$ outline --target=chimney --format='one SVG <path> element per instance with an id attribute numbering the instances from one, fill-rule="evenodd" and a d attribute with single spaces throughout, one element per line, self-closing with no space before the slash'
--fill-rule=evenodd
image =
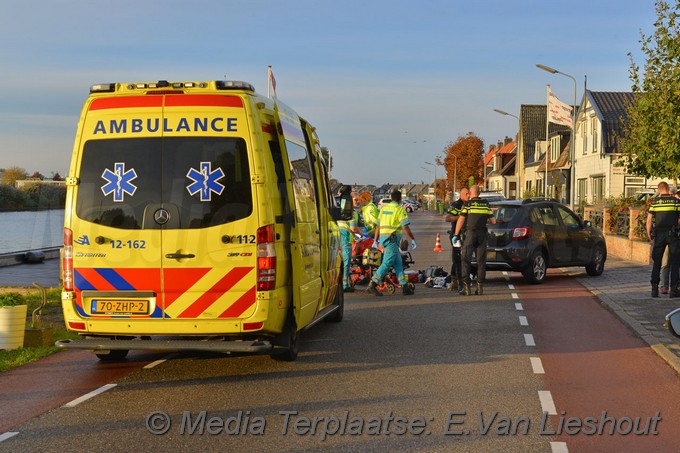
<path id="1" fill-rule="evenodd" d="M 504 147 L 503 146 L 503 142 L 499 140 L 497 146 L 497 147 L 500 151 L 500 148 Z"/>
<path id="2" fill-rule="evenodd" d="M 511 142 L 513 141 L 513 139 L 507 136 L 506 136 L 504 140 L 504 145 L 506 145 Z"/>

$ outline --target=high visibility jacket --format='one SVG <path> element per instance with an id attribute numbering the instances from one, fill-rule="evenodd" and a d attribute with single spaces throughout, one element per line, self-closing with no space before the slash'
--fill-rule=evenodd
<path id="1" fill-rule="evenodd" d="M 493 216 L 493 212 L 490 207 L 487 201 L 479 197 L 475 197 L 465 203 L 461 211 L 460 215 L 466 217 L 466 227 L 468 231 L 479 230 L 486 229 L 487 221 L 489 218 Z"/>
<path id="2" fill-rule="evenodd" d="M 369 230 L 374 230 L 377 223 L 379 212 L 377 206 L 372 202 L 367 203 L 362 209 L 362 214 L 364 222 L 365 227 Z"/>
<path id="3" fill-rule="evenodd" d="M 385 206 L 383 206 L 379 213 L 377 225 L 380 227 L 379 236 L 379 243 L 384 246 L 394 233 L 394 238 L 397 242 L 402 234 L 402 227 L 410 224 L 407 213 L 404 208 L 397 203 L 393 201 Z"/>
<path id="4" fill-rule="evenodd" d="M 670 194 L 662 194 L 655 198 L 654 198 L 649 207 L 648 212 L 654 216 L 655 228 L 660 229 L 669 229 L 678 224 L 678 217 L 680 213 L 680 201 L 674 196 Z"/>
<path id="5" fill-rule="evenodd" d="M 465 202 L 461 198 L 455 201 L 447 211 L 447 213 L 453 216 L 460 216 Z M 456 221 L 451 222 L 451 231 L 450 236 L 453 236 L 456 226 Z M 460 232 L 459 232 L 462 236 L 465 232 L 466 223 L 464 223 Z"/>

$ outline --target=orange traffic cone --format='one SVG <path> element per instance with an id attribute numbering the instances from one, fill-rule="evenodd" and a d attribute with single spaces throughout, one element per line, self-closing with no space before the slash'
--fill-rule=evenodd
<path id="1" fill-rule="evenodd" d="M 441 252 L 443 251 L 440 240 L 440 233 L 437 233 L 435 246 L 433 250 L 435 252 Z"/>

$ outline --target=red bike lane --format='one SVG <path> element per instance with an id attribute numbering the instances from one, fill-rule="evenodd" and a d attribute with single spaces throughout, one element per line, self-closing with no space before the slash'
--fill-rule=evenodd
<path id="1" fill-rule="evenodd" d="M 159 354 L 152 355 L 145 353 L 130 353 L 127 360 L 122 362 L 100 362 L 91 351 L 69 350 L 57 353 L 40 360 L 0 374 L 0 435 L 18 425 L 24 422 L 70 402 L 100 387 L 141 368 L 154 360 L 160 358 Z"/>
<path id="2" fill-rule="evenodd" d="M 551 273 L 544 284 L 534 286 L 523 283 L 519 278 L 512 278 L 521 299 L 545 373 L 544 382 L 555 404 L 557 415 L 551 417 L 552 429 L 571 452 L 596 451 L 639 452 L 643 451 L 670 452 L 680 451 L 680 382 L 674 371 L 594 296 L 574 279 L 556 271 Z"/>

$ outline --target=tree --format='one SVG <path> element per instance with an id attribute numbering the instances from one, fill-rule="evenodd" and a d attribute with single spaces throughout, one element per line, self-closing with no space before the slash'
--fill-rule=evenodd
<path id="1" fill-rule="evenodd" d="M 26 179 L 28 175 L 26 171 L 22 168 L 14 166 L 9 168 L 5 170 L 0 181 L 0 183 L 14 187 L 16 180 Z"/>
<path id="2" fill-rule="evenodd" d="M 445 155 L 444 159 L 444 163 L 447 173 L 448 186 L 455 191 L 459 190 L 467 180 L 471 179 L 476 182 L 481 179 L 483 170 L 482 158 L 484 151 L 484 143 L 482 139 L 477 136 L 471 131 L 466 136 L 459 136 L 455 142 L 449 144 L 444 150 Z M 456 181 L 458 187 L 454 187 L 454 174 Z"/>
<path id="3" fill-rule="evenodd" d="M 628 119 L 624 122 L 621 144 L 623 155 L 621 162 L 628 173 L 644 176 L 677 179 L 680 175 L 680 159 L 678 153 L 680 146 L 680 4 L 677 0 L 672 7 L 665 1 L 658 0 L 656 4 L 657 19 L 655 23 L 655 33 L 650 37 L 641 32 L 640 41 L 646 60 L 641 80 L 640 69 L 629 52 L 631 63 L 629 72 L 635 102 L 627 108 Z"/>
<path id="4" fill-rule="evenodd" d="M 320 149 L 320 153 L 327 165 L 329 174 L 332 171 L 333 165 L 332 157 L 330 153 L 330 150 L 326 147 L 321 147 Z"/>

